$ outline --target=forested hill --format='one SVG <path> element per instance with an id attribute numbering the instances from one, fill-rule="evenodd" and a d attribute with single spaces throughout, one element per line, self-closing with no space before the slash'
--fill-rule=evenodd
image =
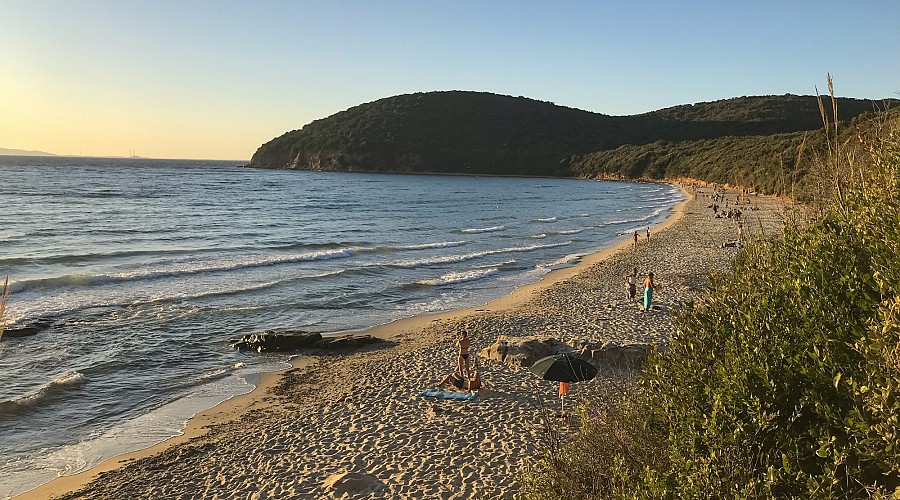
<path id="1" fill-rule="evenodd" d="M 308 124 L 301 129 L 289 132 L 261 146 L 253 156 L 249 166 L 263 168 L 347 171 L 416 172 L 546 176 L 587 175 L 582 158 L 591 153 L 613 150 L 624 145 L 643 145 L 661 141 L 689 141 L 713 139 L 726 136 L 757 136 L 816 129 L 822 125 L 816 97 L 794 95 L 745 97 L 673 107 L 634 116 L 609 116 L 525 98 L 475 92 L 449 91 L 400 95 L 360 105 Z M 883 102 L 838 98 L 840 118 L 845 119 L 885 106 Z M 826 97 L 826 108 L 830 109 L 830 100 Z"/>

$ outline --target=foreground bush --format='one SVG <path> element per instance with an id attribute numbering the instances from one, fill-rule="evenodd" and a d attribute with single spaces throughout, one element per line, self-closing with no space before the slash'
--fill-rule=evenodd
<path id="1" fill-rule="evenodd" d="M 571 442 L 547 453 L 522 479 L 526 495 L 531 498 L 760 498 L 772 497 L 835 498 L 900 495 L 900 189 L 900 139 L 895 120 L 892 131 L 884 129 L 878 139 L 862 143 L 855 154 L 833 143 L 826 164 L 836 166 L 826 209 L 810 223 L 787 232 L 782 242 L 757 244 L 740 255 L 729 272 L 713 277 L 708 296 L 687 306 L 677 319 L 677 332 L 667 352 L 652 361 L 634 397 L 610 411 L 586 419 L 581 431 Z"/>

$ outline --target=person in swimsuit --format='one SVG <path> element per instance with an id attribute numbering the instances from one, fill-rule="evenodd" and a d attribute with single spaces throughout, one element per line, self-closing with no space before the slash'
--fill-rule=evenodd
<path id="1" fill-rule="evenodd" d="M 456 342 L 456 344 L 459 349 L 459 354 L 457 364 L 458 373 L 463 374 L 464 372 L 467 380 L 471 378 L 469 363 L 468 359 L 469 355 L 470 343 L 465 330 L 463 330 Z"/>
<path id="2" fill-rule="evenodd" d="M 439 382 L 438 387 L 453 386 L 451 387 L 456 389 L 464 390 L 467 385 L 466 379 L 462 377 L 462 375 L 457 372 L 452 372 L 446 376 Z"/>
<path id="3" fill-rule="evenodd" d="M 478 391 L 482 389 L 483 385 L 477 368 L 473 373 L 472 378 L 468 380 L 455 371 L 446 376 L 439 382 L 438 387 L 453 391 Z"/>
<path id="4" fill-rule="evenodd" d="M 656 286 L 654 279 L 654 275 L 651 271 L 645 280 L 644 285 L 645 288 L 644 293 L 644 310 L 649 311 L 652 304 L 653 293 Z"/>

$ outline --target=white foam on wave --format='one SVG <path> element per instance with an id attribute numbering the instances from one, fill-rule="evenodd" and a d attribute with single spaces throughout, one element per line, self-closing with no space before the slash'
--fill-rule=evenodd
<path id="1" fill-rule="evenodd" d="M 501 225 L 496 226 L 481 228 L 473 228 L 463 229 L 459 231 L 462 233 L 471 234 L 475 233 L 479 233 L 494 232 L 505 230 L 507 226 Z"/>
<path id="2" fill-rule="evenodd" d="M 527 252 L 542 249 L 554 248 L 571 245 L 573 241 L 567 241 L 558 243 L 529 245 L 518 247 L 509 247 L 478 252 L 473 252 L 465 254 L 459 254 L 393 262 L 387 263 L 385 265 L 407 268 L 429 265 L 440 264 L 455 263 L 491 255 L 519 252 Z"/>
<path id="3" fill-rule="evenodd" d="M 82 373 L 75 371 L 70 371 L 53 379 L 32 392 L 13 400 L 0 402 L 0 413 L 7 412 L 17 412 L 23 408 L 32 407 L 65 392 L 66 390 L 78 387 L 86 383 L 86 379 Z"/>
<path id="4" fill-rule="evenodd" d="M 295 254 L 250 257 L 201 263 L 187 262 L 165 266 L 159 268 L 141 269 L 118 273 L 90 275 L 82 274 L 72 274 L 48 278 L 18 281 L 12 283 L 12 292 L 20 292 L 43 288 L 64 288 L 90 286 L 132 281 L 227 271 L 289 263 L 346 258 L 361 250 L 357 248 L 345 248 Z"/>
<path id="5" fill-rule="evenodd" d="M 86 379 L 82 373 L 76 371 L 72 371 L 65 374 L 51 381 L 51 385 L 69 386 L 73 386 L 78 385 L 85 383 Z"/>
<path id="6" fill-rule="evenodd" d="M 545 233 L 539 233 L 529 236 L 530 238 L 537 239 L 542 239 L 547 237 L 547 234 Z"/>
<path id="7" fill-rule="evenodd" d="M 514 259 L 510 259 L 499 262 L 486 264 L 475 266 L 476 269 L 491 268 L 500 268 L 506 266 L 514 265 L 518 262 Z"/>
<path id="8" fill-rule="evenodd" d="M 538 264 L 536 267 L 539 268 L 549 268 L 566 265 L 570 264 L 582 258 L 589 253 L 574 253 L 572 254 L 568 254 L 550 262 Z"/>
<path id="9" fill-rule="evenodd" d="M 343 249 L 333 249 L 297 254 L 265 256 L 261 257 L 250 257 L 220 262 L 214 262 L 196 265 L 173 266 L 168 268 L 158 269 L 142 270 L 106 275 L 113 278 L 131 280 L 183 275 L 234 270 L 252 267 L 257 267 L 288 263 L 345 258 L 352 256 L 361 249 L 355 248 L 345 248 Z"/>
<path id="10" fill-rule="evenodd" d="M 476 269 L 458 272 L 444 274 L 440 278 L 428 280 L 420 280 L 418 284 L 434 286 L 438 286 L 454 284 L 479 280 L 499 274 L 499 268 L 491 267 L 493 268 Z"/>
<path id="11" fill-rule="evenodd" d="M 419 250 L 428 249 L 445 248 L 456 247 L 464 245 L 468 243 L 467 241 L 463 240 L 461 241 L 437 242 L 433 243 L 429 243 L 406 245 L 398 246 L 393 248 L 400 250 Z"/>
<path id="12" fill-rule="evenodd" d="M 539 218 L 534 220 L 533 222 L 544 223 L 554 223 L 560 220 L 556 217 L 550 217 L 548 218 Z"/>

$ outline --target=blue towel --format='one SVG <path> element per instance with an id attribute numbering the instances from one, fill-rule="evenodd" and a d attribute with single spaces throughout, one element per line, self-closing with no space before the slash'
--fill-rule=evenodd
<path id="1" fill-rule="evenodd" d="M 476 397 L 476 393 L 461 392 L 453 391 L 448 391 L 433 389 L 423 390 L 421 395 L 427 397 L 431 397 L 450 400 L 474 400 Z"/>

